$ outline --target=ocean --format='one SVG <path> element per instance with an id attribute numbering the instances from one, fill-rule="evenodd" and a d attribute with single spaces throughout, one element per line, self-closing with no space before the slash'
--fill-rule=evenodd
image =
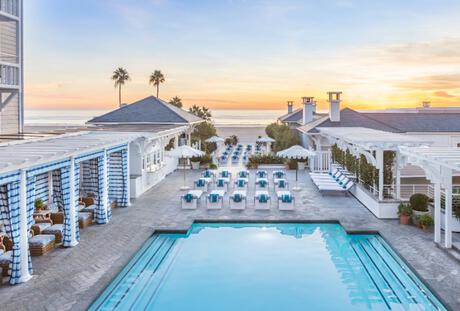
<path id="1" fill-rule="evenodd" d="M 214 109 L 216 110 L 212 110 L 212 118 L 216 126 L 221 127 L 261 127 L 275 121 L 280 116 L 287 112 L 284 110 L 248 110 Z M 84 110 L 52 109 L 33 109 L 25 111 L 25 125 L 82 125 L 87 121 L 92 118 L 110 111 L 109 109 L 103 110 Z"/>

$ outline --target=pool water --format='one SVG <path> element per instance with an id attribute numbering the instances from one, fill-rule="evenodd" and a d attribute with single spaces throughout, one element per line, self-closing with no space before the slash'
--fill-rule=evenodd
<path id="1" fill-rule="evenodd" d="M 186 235 L 176 234 L 158 234 L 151 237 L 128 265 L 93 304 L 89 310 L 159 310 L 163 311 L 188 310 L 265 310 L 317 310 L 321 311 L 360 310 L 446 310 L 436 298 L 378 235 L 348 235 L 339 224 L 194 224 Z"/>

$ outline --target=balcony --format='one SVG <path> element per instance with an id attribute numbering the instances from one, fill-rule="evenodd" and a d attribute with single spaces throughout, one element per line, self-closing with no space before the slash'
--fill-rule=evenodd
<path id="1" fill-rule="evenodd" d="M 15 66 L 4 65 L 0 64 L 0 88 L 9 89 L 18 89 L 19 87 L 19 82 L 20 74 L 19 67 Z"/>
<path id="2" fill-rule="evenodd" d="M 0 15 L 6 16 L 10 16 L 19 17 L 19 1 L 21 0 L 0 0 Z"/>

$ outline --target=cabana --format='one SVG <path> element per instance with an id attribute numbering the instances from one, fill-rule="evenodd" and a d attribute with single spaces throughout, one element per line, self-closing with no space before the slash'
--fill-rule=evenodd
<path id="1" fill-rule="evenodd" d="M 111 219 L 110 201 L 116 202 L 117 206 L 124 207 L 128 206 L 129 190 L 129 169 L 128 165 L 129 143 L 143 135 L 139 133 L 115 133 L 114 132 L 84 132 L 62 135 L 55 137 L 23 142 L 14 142 L 0 145 L 0 221 L 3 226 L 5 233 L 12 242 L 12 258 L 10 266 L 10 284 L 22 283 L 30 279 L 32 272 L 32 265 L 29 253 L 28 234 L 34 222 L 35 202 L 37 198 L 46 199 L 47 204 L 57 204 L 63 214 L 63 246 L 68 247 L 75 246 L 79 240 L 78 217 L 78 205 L 81 185 L 86 186 L 84 181 L 80 181 L 80 175 L 85 173 L 81 171 L 85 161 L 93 161 L 89 168 L 92 177 L 97 176 L 91 184 L 93 190 L 96 195 L 96 223 L 106 223 Z"/>

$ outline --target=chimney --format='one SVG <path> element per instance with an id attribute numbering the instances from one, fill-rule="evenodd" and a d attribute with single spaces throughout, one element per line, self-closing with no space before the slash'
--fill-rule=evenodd
<path id="1" fill-rule="evenodd" d="M 341 100 L 340 97 L 342 93 L 343 92 L 328 92 L 329 100 L 329 119 L 333 122 L 340 122 L 340 104 Z"/>
<path id="2" fill-rule="evenodd" d="M 422 103 L 422 107 L 425 108 L 430 108 L 431 106 L 431 102 L 429 101 L 423 101 Z"/>
<path id="3" fill-rule="evenodd" d="M 293 111 L 293 102 L 291 101 L 286 102 L 288 103 L 288 113 L 292 113 Z"/>
<path id="4" fill-rule="evenodd" d="M 314 97 L 302 97 L 303 107 L 303 115 L 302 124 L 304 125 L 313 121 L 314 105 Z"/>

